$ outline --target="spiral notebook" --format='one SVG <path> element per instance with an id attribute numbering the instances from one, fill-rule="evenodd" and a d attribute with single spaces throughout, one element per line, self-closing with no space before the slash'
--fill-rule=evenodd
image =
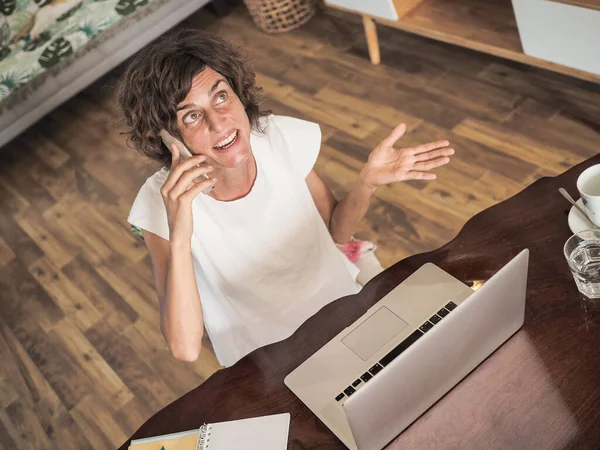
<path id="1" fill-rule="evenodd" d="M 132 440 L 129 450 L 232 450 L 236 449 L 253 450 L 287 450 L 290 417 L 289 413 L 275 415 L 203 425 L 200 429 L 137 440 Z"/>

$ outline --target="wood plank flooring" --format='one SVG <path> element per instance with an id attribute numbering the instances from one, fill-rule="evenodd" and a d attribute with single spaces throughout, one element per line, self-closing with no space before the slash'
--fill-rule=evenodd
<path id="1" fill-rule="evenodd" d="M 159 331 L 159 317 L 149 257 L 142 241 L 130 233 L 125 218 L 142 182 L 158 168 L 127 148 L 116 124 L 117 114 L 109 99 L 120 67 L 53 112 L 0 151 L 0 449 L 109 449 L 118 446 L 153 413 L 202 382 L 219 368 L 208 341 L 198 363 L 186 364 L 171 357 Z M 267 94 L 265 108 L 321 123 L 324 144 L 316 168 L 338 198 L 351 188 L 371 149 L 401 120 L 410 130 L 400 143 L 406 146 L 443 138 L 451 141 L 457 152 L 451 164 L 439 170 L 434 183 L 413 182 L 381 187 L 357 236 L 378 243 L 378 256 L 386 267 L 412 254 L 435 249 L 453 238 L 471 216 L 511 196 L 542 176 L 553 176 L 596 153 L 600 136 L 600 87 L 379 26 L 383 65 L 371 66 L 359 16 L 324 10 L 304 28 L 272 37 L 257 30 L 242 5 L 221 20 L 202 10 L 188 19 L 186 25 L 215 31 L 247 49 Z"/>

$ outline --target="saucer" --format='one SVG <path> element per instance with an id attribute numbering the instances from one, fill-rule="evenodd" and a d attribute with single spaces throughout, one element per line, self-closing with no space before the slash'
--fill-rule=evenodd
<path id="1" fill-rule="evenodd" d="M 569 212 L 568 217 L 568 223 L 569 227 L 574 234 L 587 229 L 591 229 L 592 227 L 591 223 L 573 206 L 572 206 Z M 577 205 L 584 209 L 583 200 L 581 198 L 576 201 Z"/>

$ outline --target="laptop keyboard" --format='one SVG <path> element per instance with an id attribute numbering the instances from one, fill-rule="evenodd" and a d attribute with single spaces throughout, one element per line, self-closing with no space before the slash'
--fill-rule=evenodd
<path id="1" fill-rule="evenodd" d="M 441 317 L 436 314 L 434 314 L 431 318 L 430 316 L 429 322 L 430 322 L 435 325 L 435 324 L 439 323 L 442 319 L 442 317 Z"/>
<path id="2" fill-rule="evenodd" d="M 356 388 L 360 385 L 366 383 L 376 375 L 407 349 L 457 307 L 455 303 L 451 301 L 430 318 L 410 335 L 401 342 L 378 362 L 366 372 L 358 379 L 357 379 L 341 393 L 336 396 L 335 400 L 339 402 L 349 397 L 356 392 Z"/>
<path id="3" fill-rule="evenodd" d="M 368 372 L 366 372 L 361 376 L 361 380 L 365 383 L 369 381 L 373 376 Z"/>
<path id="4" fill-rule="evenodd" d="M 349 386 L 344 390 L 344 394 L 349 397 L 350 396 L 357 391 L 351 386 Z"/>
<path id="5" fill-rule="evenodd" d="M 374 376 L 382 370 L 384 368 L 379 364 L 375 364 L 374 366 L 369 369 L 370 374 Z"/>
<path id="6" fill-rule="evenodd" d="M 433 329 L 434 324 L 428 321 L 424 323 L 419 329 L 424 333 L 428 332 L 432 327 Z"/>
<path id="7" fill-rule="evenodd" d="M 411 345 L 415 342 L 424 334 L 421 330 L 417 329 L 383 358 L 381 359 L 380 364 L 386 366 L 393 360 L 403 352 Z"/>

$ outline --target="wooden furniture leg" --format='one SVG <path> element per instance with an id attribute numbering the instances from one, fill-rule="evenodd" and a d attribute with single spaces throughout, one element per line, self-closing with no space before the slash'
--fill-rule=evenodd
<path id="1" fill-rule="evenodd" d="M 369 54 L 372 64 L 376 65 L 380 64 L 380 53 L 377 34 L 376 25 L 373 19 L 367 16 L 363 16 L 363 23 L 364 27 L 365 35 L 367 42 Z"/>

